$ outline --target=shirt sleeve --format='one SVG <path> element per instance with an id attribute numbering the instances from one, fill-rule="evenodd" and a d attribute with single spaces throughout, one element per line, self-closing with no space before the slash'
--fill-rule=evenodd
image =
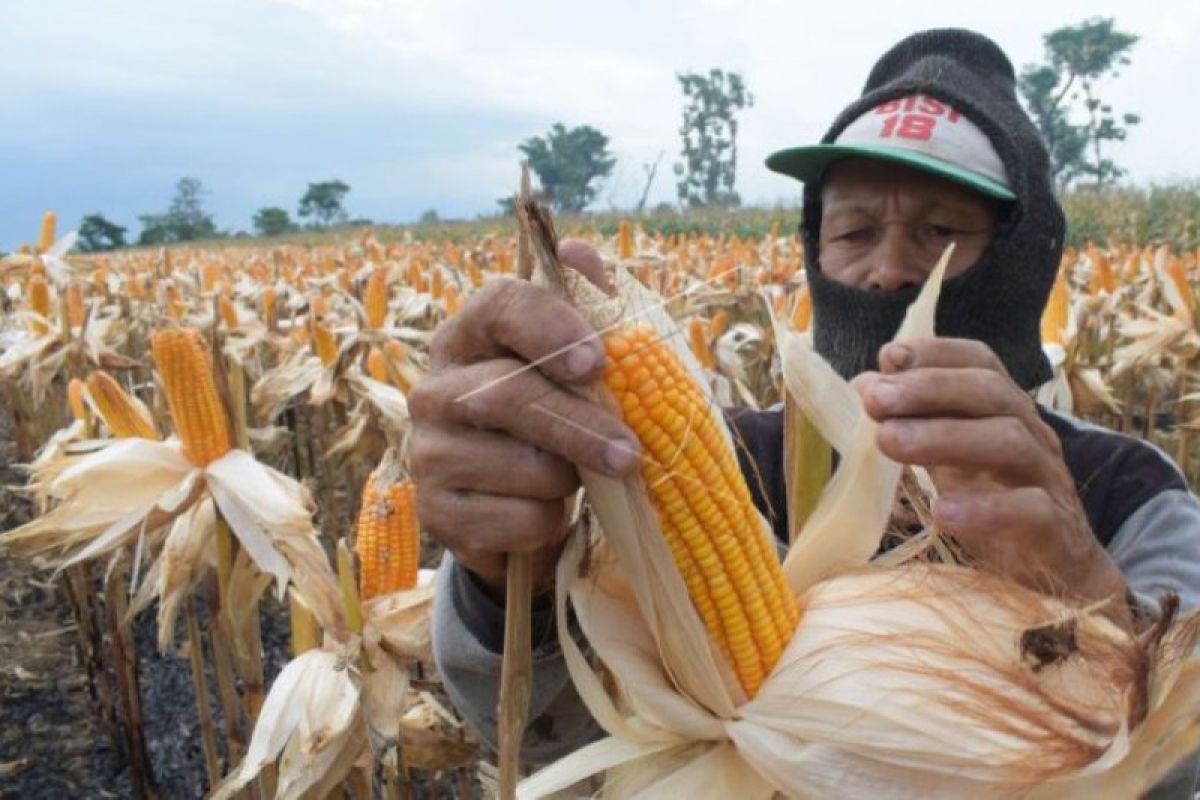
<path id="1" fill-rule="evenodd" d="M 1178 594 L 1181 611 L 1188 612 L 1200 606 L 1200 504 L 1189 491 L 1173 488 L 1155 495 L 1128 516 L 1109 543 L 1108 551 L 1122 573 L 1131 592 L 1143 603 L 1157 603 L 1158 598 L 1167 593 Z"/>
<path id="2" fill-rule="evenodd" d="M 457 564 L 447 552 L 438 570 L 433 611 L 433 646 L 435 663 L 449 697 L 464 718 L 493 750 L 497 745 L 497 711 L 503 643 L 504 609 L 481 589 L 469 571 Z M 536 604 L 532 619 L 533 675 L 529 722 L 522 744 L 522 760 L 534 764 L 547 764 L 600 737 L 602 732 L 574 688 L 556 636 L 552 603 Z M 577 624 L 571 624 L 571 634 L 587 653 L 587 648 Z"/>

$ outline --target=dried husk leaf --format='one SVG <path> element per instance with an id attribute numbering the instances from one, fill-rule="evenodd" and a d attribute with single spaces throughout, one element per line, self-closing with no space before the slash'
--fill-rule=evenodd
<path id="1" fill-rule="evenodd" d="M 1192 617 L 1169 630 L 1164 640 L 1180 644 L 1156 648 L 1150 639 L 1135 640 L 1093 611 L 1076 609 L 997 577 L 959 566 L 916 562 L 888 568 L 869 566 L 892 505 L 897 484 L 861 418 L 839 470 L 857 477 L 849 486 L 831 486 L 822 504 L 827 506 L 799 541 L 828 525 L 827 542 L 807 545 L 817 568 L 803 562 L 794 572 L 803 619 L 786 652 L 753 701 L 736 697 L 714 659 L 704 633 L 660 540 L 648 535 L 637 486 L 585 474 L 583 478 L 604 529 L 603 541 L 577 533 L 568 540 L 557 569 L 556 611 L 563 654 L 580 696 L 608 736 L 523 781 L 518 796 L 530 798 L 565 790 L 602 771 L 607 775 L 604 797 L 708 796 L 771 797 L 776 791 L 795 797 L 1023 797 L 1053 782 L 1055 797 L 1095 796 L 1102 775 L 1118 780 L 1135 797 L 1197 742 L 1194 729 L 1171 724 L 1200 717 L 1200 695 L 1190 654 L 1199 617 Z M 611 692 L 567 631 L 568 596 L 588 641 L 616 685 Z M 933 302 L 919 304 L 905 333 L 932 325 Z M 867 527 L 836 529 L 828 520 Z M 813 417 L 836 418 L 826 408 Z"/>

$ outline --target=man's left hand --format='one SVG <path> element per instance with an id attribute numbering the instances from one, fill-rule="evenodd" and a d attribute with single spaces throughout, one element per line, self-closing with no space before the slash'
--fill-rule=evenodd
<path id="1" fill-rule="evenodd" d="M 869 415 L 879 423 L 877 442 L 882 452 L 896 462 L 928 468 L 939 493 L 933 507 L 934 523 L 953 536 L 980 565 L 1037 590 L 1057 594 L 1082 603 L 1109 600 L 1105 613 L 1128 628 L 1130 612 L 1125 602 L 1125 585 L 1119 570 L 1092 533 L 1056 434 L 1039 416 L 1034 401 L 1012 380 L 993 350 L 978 341 L 931 337 L 886 345 L 880 352 L 880 372 L 865 373 L 854 380 Z"/>

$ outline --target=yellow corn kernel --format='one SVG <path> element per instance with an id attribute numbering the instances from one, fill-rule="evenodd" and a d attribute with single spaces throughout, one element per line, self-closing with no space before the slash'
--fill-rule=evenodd
<path id="1" fill-rule="evenodd" d="M 46 252 L 51 249 L 56 239 L 56 235 L 57 217 L 55 211 L 46 211 L 43 215 L 38 243 L 36 253 L 41 254 Z"/>
<path id="2" fill-rule="evenodd" d="M 364 304 L 368 328 L 377 329 L 382 328 L 386 320 L 388 305 L 388 289 L 386 272 L 382 269 L 375 269 L 368 279 L 364 294 Z"/>
<path id="3" fill-rule="evenodd" d="M 786 584 L 772 541 L 764 531 L 734 453 L 712 417 L 706 397 L 671 349 L 649 326 L 635 325 L 619 329 L 605 337 L 607 360 L 603 379 L 616 398 L 626 423 L 637 434 L 643 454 L 641 472 L 658 517 L 658 522 L 697 609 L 712 639 L 730 662 L 747 696 L 753 697 L 778 660 L 799 621 L 799 610 Z"/>
<path id="4" fill-rule="evenodd" d="M 35 319 L 30 322 L 31 329 L 35 335 L 41 336 L 49 332 L 50 304 L 49 286 L 44 275 L 33 273 L 28 280 L 26 290 L 30 310 L 39 315 L 42 319 Z"/>
<path id="5" fill-rule="evenodd" d="M 111 375 L 101 370 L 95 370 L 88 376 L 86 385 L 88 393 L 100 416 L 115 438 L 139 438 L 157 440 L 158 435 L 148 411 L 131 397 Z"/>
<path id="6" fill-rule="evenodd" d="M 311 340 L 314 350 L 320 359 L 323 366 L 330 366 L 335 362 L 338 356 L 338 345 L 336 337 L 332 330 L 319 319 L 311 318 Z"/>
<path id="7" fill-rule="evenodd" d="M 199 332 L 190 328 L 171 328 L 155 332 L 151 338 L 152 355 L 163 384 L 164 390 L 175 428 L 181 440 L 183 453 L 192 463 L 203 467 L 232 450 L 229 416 L 216 387 L 212 358 Z"/>
<path id="8" fill-rule="evenodd" d="M 415 485 L 404 474 L 393 451 L 389 450 L 364 486 L 361 508 L 357 524 L 355 548 L 360 564 L 360 595 L 363 600 L 416 586 L 418 576 L 420 549 L 420 534 L 415 505 Z"/>
<path id="9" fill-rule="evenodd" d="M 68 402 L 70 411 L 74 420 L 79 421 L 87 421 L 87 412 L 83 396 L 84 382 L 77 378 L 71 378 L 68 384 Z"/>

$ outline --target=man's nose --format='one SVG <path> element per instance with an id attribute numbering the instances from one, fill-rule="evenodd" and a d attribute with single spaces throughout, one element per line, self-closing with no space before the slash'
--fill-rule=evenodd
<path id="1" fill-rule="evenodd" d="M 921 285 L 923 278 L 923 272 L 920 268 L 916 245 L 907 226 L 900 224 L 891 224 L 884 227 L 871 254 L 872 262 L 866 288 L 877 291 L 892 291 Z"/>

